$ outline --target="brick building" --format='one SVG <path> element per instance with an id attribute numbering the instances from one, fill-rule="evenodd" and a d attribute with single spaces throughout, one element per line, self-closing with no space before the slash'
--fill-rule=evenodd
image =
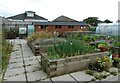
<path id="1" fill-rule="evenodd" d="M 53 32 L 55 31 L 60 33 L 61 34 L 67 31 L 80 31 L 78 30 L 85 31 L 89 31 L 89 25 L 83 22 L 77 21 L 68 17 L 64 16 L 61 16 L 57 18 L 51 22 L 34 22 L 33 24 L 35 27 L 35 32 L 43 31 L 47 31 L 45 30 Z"/>

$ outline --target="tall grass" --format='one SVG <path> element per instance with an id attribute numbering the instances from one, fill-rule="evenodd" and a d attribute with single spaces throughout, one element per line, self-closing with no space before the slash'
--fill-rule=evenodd
<path id="1" fill-rule="evenodd" d="M 2 53 L 1 52 L 2 56 L 2 70 L 6 69 L 7 66 L 9 61 L 10 54 L 12 50 L 12 48 L 13 46 L 9 43 L 6 41 L 4 33 L 0 34 L 2 35 L 2 46 L 0 43 L 0 50 Z"/>

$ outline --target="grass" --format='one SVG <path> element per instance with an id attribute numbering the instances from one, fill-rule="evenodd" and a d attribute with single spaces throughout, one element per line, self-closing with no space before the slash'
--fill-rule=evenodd
<path id="1" fill-rule="evenodd" d="M 94 73 L 96 73 L 92 70 L 88 70 L 87 69 L 86 74 L 93 76 L 94 76 Z"/>
<path id="2" fill-rule="evenodd" d="M 4 74 L 7 68 L 8 62 L 9 64 L 10 53 L 12 52 L 13 46 L 9 43 L 7 42 L 3 33 L 1 31 L 0 33 L 0 38 L 1 36 L 0 41 L 0 70 L 1 68 L 0 72 L 1 70 L 0 75 L 0 82 L 3 80 Z"/>
<path id="3" fill-rule="evenodd" d="M 7 66 L 9 61 L 10 55 L 10 54 L 12 51 L 13 47 L 10 43 L 6 42 L 6 38 L 5 40 L 4 34 L 2 34 L 2 51 L 1 49 L 2 53 L 2 70 L 6 69 Z"/>

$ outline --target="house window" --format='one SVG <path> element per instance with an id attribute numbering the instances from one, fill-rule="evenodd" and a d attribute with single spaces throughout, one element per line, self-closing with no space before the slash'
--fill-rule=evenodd
<path id="1" fill-rule="evenodd" d="M 30 17 L 34 17 L 34 13 L 27 13 L 27 16 Z"/>
<path id="2" fill-rule="evenodd" d="M 74 28 L 74 26 L 68 26 L 68 28 Z"/>
<path id="3" fill-rule="evenodd" d="M 83 29 L 83 27 L 80 28 Z"/>
<path id="4" fill-rule="evenodd" d="M 56 25 L 55 28 L 62 28 L 62 26 L 60 25 Z"/>
<path id="5" fill-rule="evenodd" d="M 44 29 L 47 28 L 47 25 L 43 25 L 39 26 L 40 29 Z"/>

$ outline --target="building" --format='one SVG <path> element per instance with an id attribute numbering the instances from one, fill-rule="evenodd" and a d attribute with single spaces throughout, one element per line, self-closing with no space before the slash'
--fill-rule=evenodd
<path id="1" fill-rule="evenodd" d="M 10 21 L 11 27 L 10 25 L 11 28 L 16 27 L 26 27 L 26 25 L 29 25 L 33 23 L 34 22 L 48 22 L 48 19 L 47 19 L 36 14 L 35 12 L 31 11 L 27 11 L 24 13 L 13 16 L 5 18 L 8 19 Z"/>
<path id="2" fill-rule="evenodd" d="M 0 15 L 0 22 L 1 24 L 0 25 L 2 25 L 1 28 L 2 26 L 2 30 L 4 30 L 4 31 L 9 28 L 10 24 L 9 25 L 9 20 L 4 17 L 1 17 Z"/>
<path id="3" fill-rule="evenodd" d="M 34 21 L 35 22 L 48 22 L 48 19 L 47 19 L 36 14 L 35 12 L 31 11 L 25 11 L 27 12 L 23 13 L 13 16 L 5 18 L 9 21 L 9 27 L 6 29 L 10 30 L 15 31 L 17 38 L 19 35 L 19 29 L 22 28 L 26 28 L 29 26 L 27 25 L 32 25 Z M 27 36 L 27 31 L 26 34 Z"/>
<path id="4" fill-rule="evenodd" d="M 55 31 L 60 33 L 61 34 L 67 31 L 76 31 L 80 30 L 85 31 L 89 31 L 89 25 L 83 22 L 77 21 L 68 17 L 64 16 L 61 16 L 57 18 L 51 22 L 34 22 L 33 24 L 35 27 L 35 32 L 43 31 L 47 31 L 45 30 L 53 32 Z"/>
<path id="5" fill-rule="evenodd" d="M 9 21 L 9 27 L 10 31 L 11 29 L 15 31 L 16 35 L 17 36 L 21 35 L 19 33 L 20 28 L 27 28 L 26 31 L 27 29 L 26 34 L 27 37 L 29 30 L 31 30 L 31 27 L 28 27 L 28 25 L 32 25 L 34 26 L 34 30 L 32 31 L 36 32 L 43 31 L 57 32 L 60 34 L 61 34 L 68 31 L 89 31 L 89 25 L 83 22 L 72 19 L 66 16 L 63 16 L 63 15 L 57 18 L 50 22 L 49 23 L 48 19 L 45 18 L 38 15 L 35 12 L 31 11 L 27 11 L 24 13 L 13 16 L 5 18 Z"/>

